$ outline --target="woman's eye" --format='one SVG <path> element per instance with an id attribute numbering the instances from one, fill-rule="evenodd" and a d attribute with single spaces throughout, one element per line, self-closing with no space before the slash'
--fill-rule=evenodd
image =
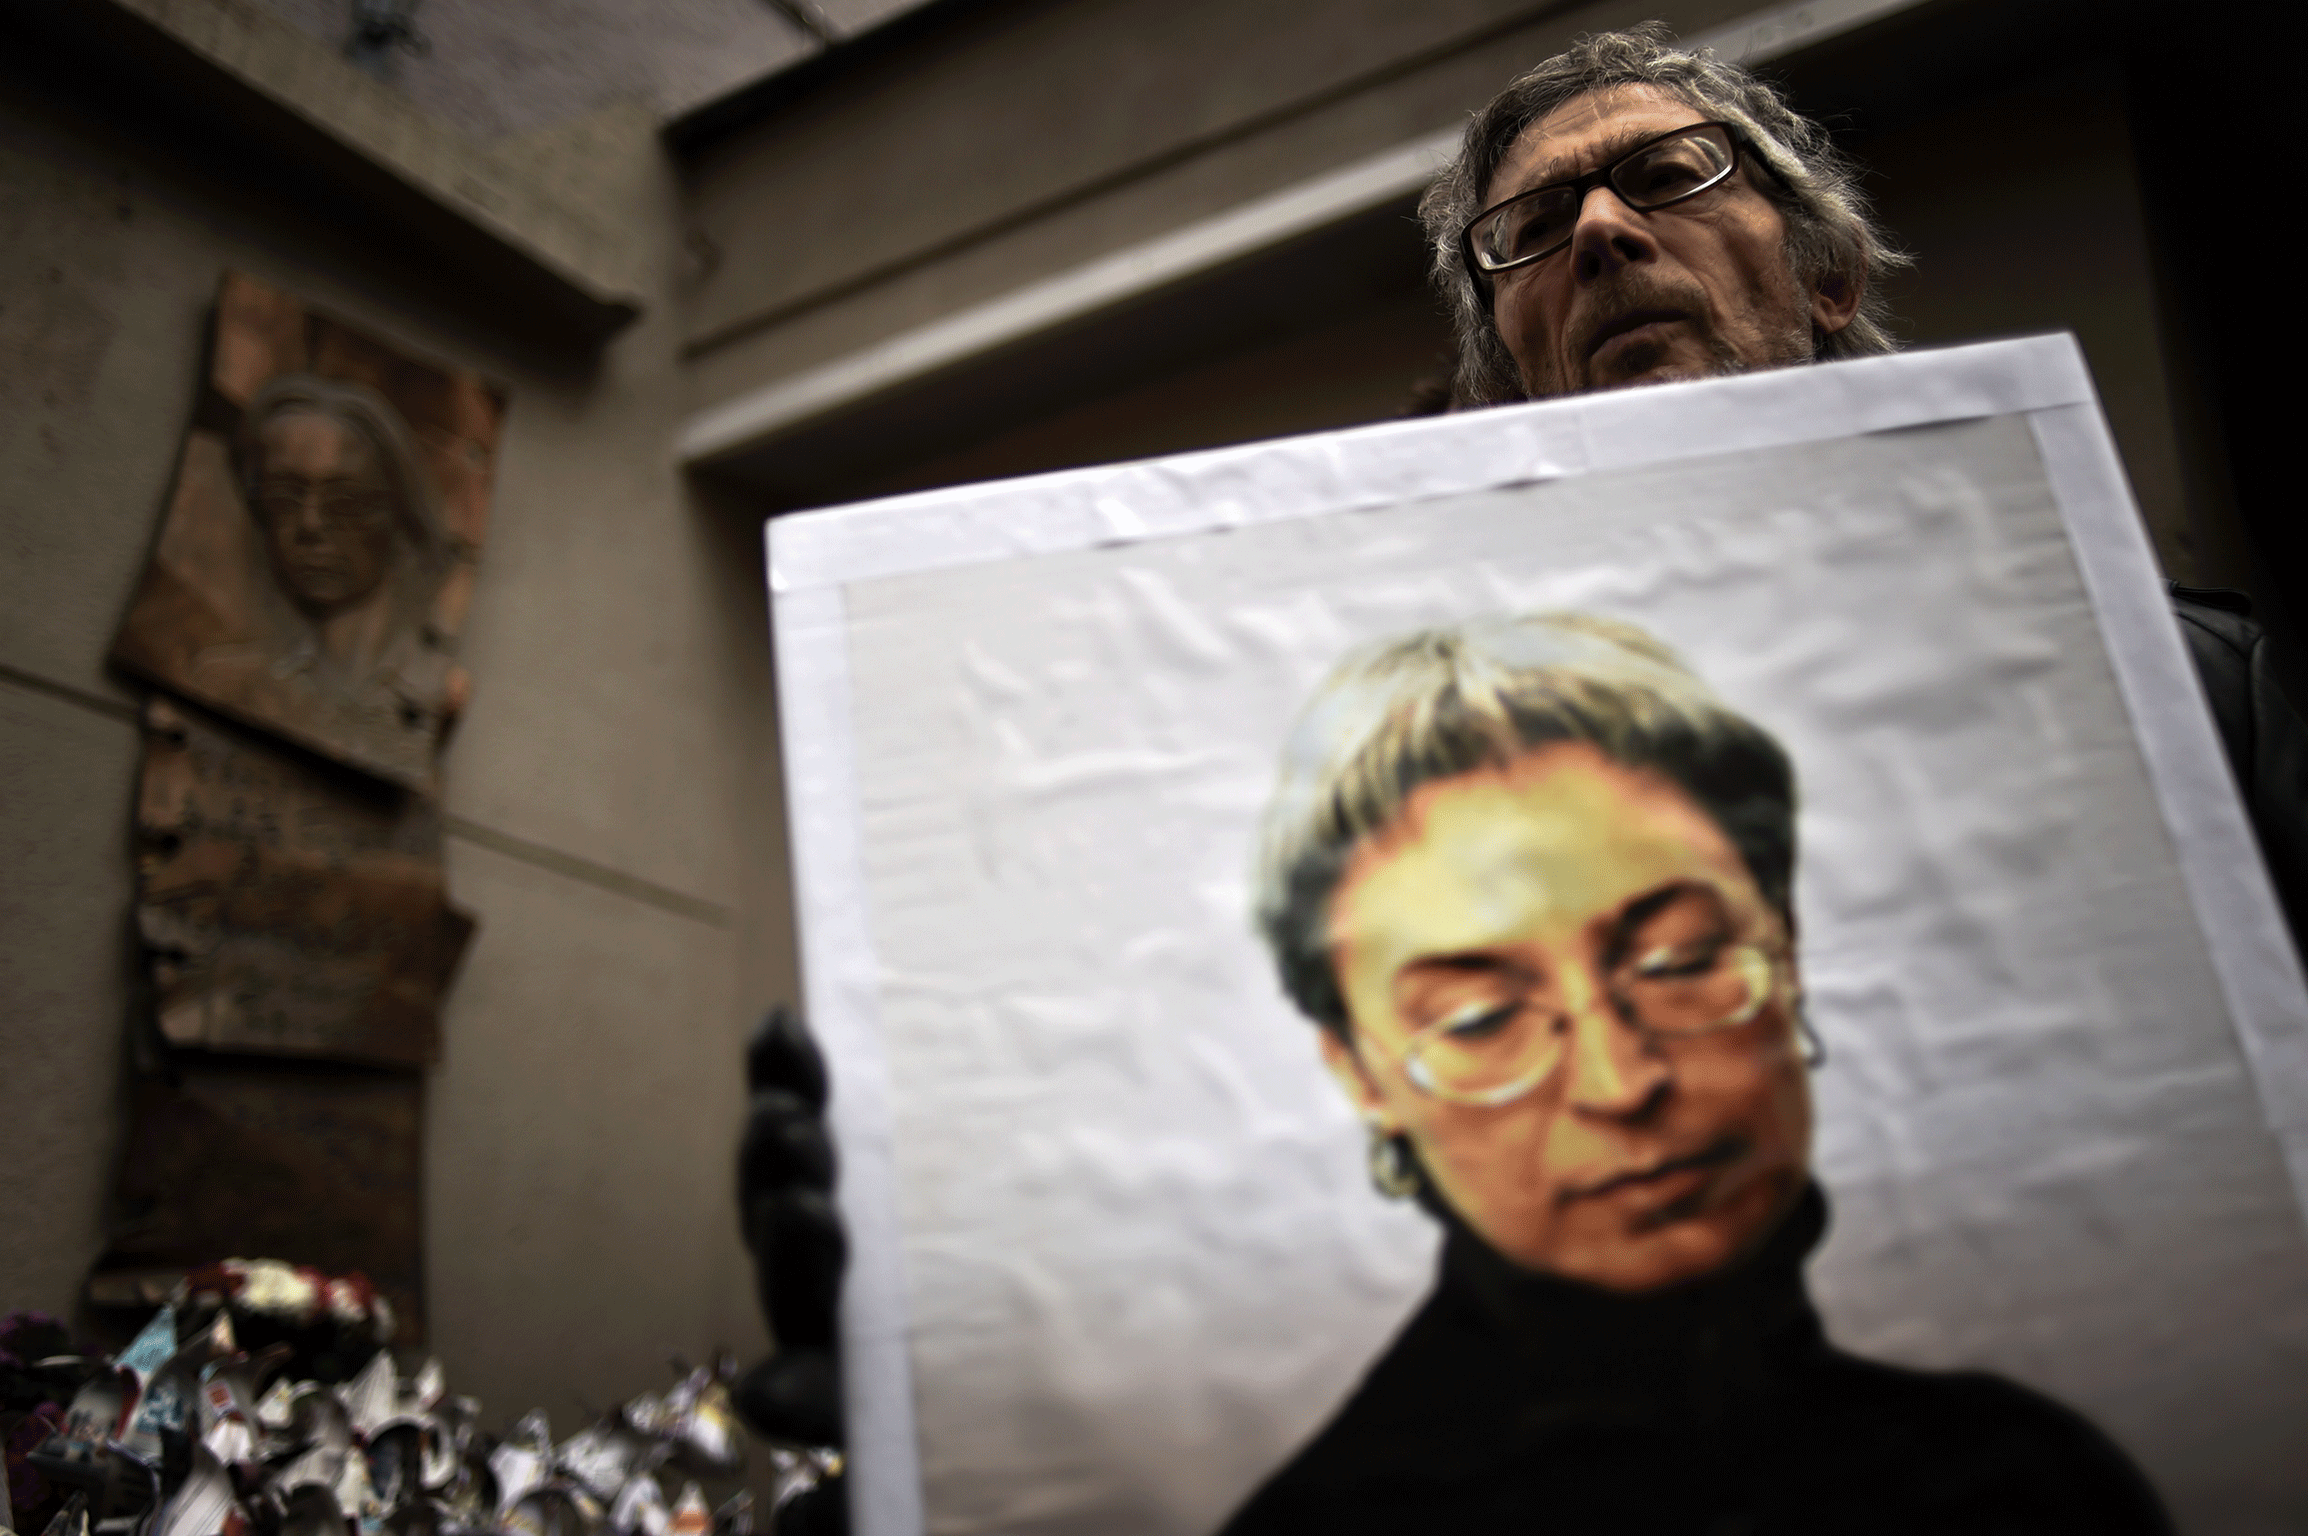
<path id="1" fill-rule="evenodd" d="M 1657 979 L 1684 978 L 1704 975 L 1715 969 L 1726 946 L 1722 940 L 1709 940 L 1695 945 L 1661 946 L 1642 953 L 1631 968 L 1636 979 Z"/>
<path id="2" fill-rule="evenodd" d="M 1503 1032 L 1514 1019 L 1521 1006 L 1518 1001 L 1480 1003 L 1460 1009 L 1448 1015 L 1435 1026 L 1438 1031 L 1460 1041 L 1485 1039 Z"/>

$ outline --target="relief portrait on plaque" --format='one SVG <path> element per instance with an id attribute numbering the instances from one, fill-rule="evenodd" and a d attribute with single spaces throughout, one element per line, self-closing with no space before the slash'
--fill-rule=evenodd
<path id="1" fill-rule="evenodd" d="M 112 662 L 148 683 L 136 819 L 137 925 L 161 1070 L 138 1071 L 107 1246 L 91 1276 L 89 1296 L 97 1306 L 147 1306 L 186 1270 L 231 1255 L 268 1255 L 368 1275 L 391 1300 L 407 1339 L 421 1336 L 423 1070 L 440 1055 L 442 1005 L 476 923 L 450 900 L 443 857 L 442 749 L 471 689 L 455 654 L 486 530 L 505 394 L 469 369 L 422 360 L 243 274 L 221 280 L 205 366 L 158 531 L 112 648 Z"/>
<path id="2" fill-rule="evenodd" d="M 161 530 L 112 654 L 118 663 L 173 692 L 381 780 L 415 790 L 432 787 L 441 743 L 470 689 L 453 656 L 485 527 L 503 396 L 471 372 L 421 363 L 256 281 L 233 273 L 220 288 L 211 363 Z"/>
<path id="3" fill-rule="evenodd" d="M 446 896 L 438 791 L 442 739 L 470 690 L 453 655 L 485 527 L 503 396 L 472 373 L 415 360 L 250 278 L 228 273 L 219 288 L 209 365 L 156 542 L 114 647 L 115 660 L 163 689 L 148 701 L 137 827 L 140 932 L 146 947 L 160 1035 L 176 1047 L 418 1068 L 439 1054 L 438 1007 L 474 925 Z"/>

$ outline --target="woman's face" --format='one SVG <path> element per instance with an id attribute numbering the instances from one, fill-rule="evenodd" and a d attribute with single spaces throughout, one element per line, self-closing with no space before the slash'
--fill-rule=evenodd
<path id="1" fill-rule="evenodd" d="M 298 409 L 279 412 L 264 423 L 258 435 L 261 470 L 255 489 L 255 506 L 276 578 L 292 600 L 315 618 L 325 618 L 361 603 L 382 585 L 396 556 L 393 501 L 375 450 L 362 434 L 320 411 Z"/>
<path id="2" fill-rule="evenodd" d="M 1806 1183 L 1811 1106 L 1793 1019 L 1798 981 L 1788 936 L 1727 837 L 1687 795 L 1663 776 L 1619 765 L 1585 742 L 1536 748 L 1509 765 L 1430 783 L 1414 793 L 1394 825 L 1354 857 L 1330 907 L 1331 950 L 1351 1020 L 1352 1046 L 1323 1034 L 1327 1063 L 1364 1114 L 1388 1134 L 1407 1134 L 1440 1194 L 1494 1249 L 1523 1267 L 1614 1290 L 1645 1291 L 1706 1275 L 1755 1248 L 1792 1204 Z M 1691 976 L 1735 953 L 1749 962 L 1743 1007 L 1689 1003 Z M 1515 1039 L 1519 1072 L 1481 1079 L 1479 1053 Z M 1489 1082 L 1532 1086 L 1503 1102 L 1473 1102 Z"/>

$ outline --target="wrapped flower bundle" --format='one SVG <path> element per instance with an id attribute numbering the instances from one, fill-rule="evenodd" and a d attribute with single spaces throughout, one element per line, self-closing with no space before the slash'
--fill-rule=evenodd
<path id="1" fill-rule="evenodd" d="M 502 1440 L 479 1429 L 480 1403 L 448 1393 L 443 1369 L 431 1359 L 403 1378 L 389 1349 L 392 1313 L 359 1276 L 333 1277 L 275 1262 L 234 1260 L 194 1273 L 122 1353 L 107 1360 L 25 1351 L 63 1343 L 63 1330 L 50 1319 L 11 1318 L 0 1373 L 9 1395 L 8 1483 L 0 1496 L 1 1536 L 379 1536 L 752 1536 L 752 1495 L 743 1492 L 711 1511 L 695 1478 L 731 1477 L 744 1469 L 746 1447 L 729 1399 L 733 1360 L 687 1370 L 665 1394 L 642 1394 L 557 1444 L 541 1410 L 524 1416 Z M 778 1504 L 839 1470 L 838 1452 L 772 1446 Z M 688 1475 L 677 1495 L 668 1501 L 660 1470 Z M 43 1516 L 37 1527 L 19 1523 L 18 1514 Z"/>

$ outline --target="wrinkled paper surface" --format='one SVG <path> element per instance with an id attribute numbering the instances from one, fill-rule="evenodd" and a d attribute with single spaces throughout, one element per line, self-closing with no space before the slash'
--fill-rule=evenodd
<path id="1" fill-rule="evenodd" d="M 1835 1214 L 1813 1281 L 1834 1337 L 1863 1356 L 1998 1370 L 2087 1411 L 2144 1463 L 2187 1530 L 2253 1532 L 2308 1523 L 2308 1242 L 2241 1054 L 2026 418 L 2008 416 L 852 583 L 845 590 L 861 855 L 880 1011 L 926 1521 L 933 1532 L 1208 1532 L 1324 1421 L 1426 1291 L 1437 1234 L 1428 1220 L 1370 1190 L 1358 1124 L 1318 1063 L 1313 1029 L 1284 1002 L 1247 920 L 1250 842 L 1292 714 L 1349 646 L 1422 625 L 1539 608 L 1603 612 L 1650 629 L 1793 753 L 1802 785 L 1799 909 L 1805 990 L 1831 1060 L 1817 1075 L 1817 1167 Z"/>

